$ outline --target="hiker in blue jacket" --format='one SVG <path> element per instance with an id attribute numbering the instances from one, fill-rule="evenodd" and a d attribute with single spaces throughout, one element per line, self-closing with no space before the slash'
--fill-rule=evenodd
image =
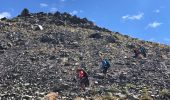
<path id="1" fill-rule="evenodd" d="M 108 60 L 107 59 L 103 59 L 102 62 L 102 66 L 101 67 L 103 74 L 105 74 L 106 76 L 107 72 L 107 71 L 110 66 L 110 64 Z"/>
<path id="2" fill-rule="evenodd" d="M 140 51 L 142 55 L 146 58 L 147 54 L 146 56 L 146 53 L 147 52 L 144 46 L 140 46 Z"/>

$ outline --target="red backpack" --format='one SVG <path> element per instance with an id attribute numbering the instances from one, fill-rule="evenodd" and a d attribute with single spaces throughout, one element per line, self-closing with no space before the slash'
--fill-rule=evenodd
<path id="1" fill-rule="evenodd" d="M 85 71 L 81 69 L 79 70 L 78 71 L 78 77 L 81 78 L 88 76 L 87 75 Z"/>

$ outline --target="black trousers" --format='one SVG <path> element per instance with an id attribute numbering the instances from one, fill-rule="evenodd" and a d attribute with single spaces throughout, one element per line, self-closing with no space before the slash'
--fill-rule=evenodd
<path id="1" fill-rule="evenodd" d="M 103 70 L 103 74 L 107 74 L 108 67 L 104 67 Z"/>
<path id="2" fill-rule="evenodd" d="M 89 85 L 89 81 L 88 77 L 82 77 L 84 78 L 80 79 L 80 83 L 81 87 L 83 85 L 86 87 L 90 86 Z"/>

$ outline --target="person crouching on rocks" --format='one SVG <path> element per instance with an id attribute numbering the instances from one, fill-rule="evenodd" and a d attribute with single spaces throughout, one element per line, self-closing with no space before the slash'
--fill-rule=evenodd
<path id="1" fill-rule="evenodd" d="M 134 54 L 135 54 L 134 58 L 144 58 L 142 57 L 146 58 L 147 56 L 145 47 L 143 46 L 137 45 L 139 46 L 137 46 L 134 48 L 133 49 Z"/>
<path id="2" fill-rule="evenodd" d="M 85 72 L 86 71 L 81 68 L 78 68 L 76 72 L 77 74 L 77 76 L 78 82 L 82 90 L 84 90 L 86 89 L 84 88 L 89 86 L 89 81 L 87 73 Z"/>
<path id="3" fill-rule="evenodd" d="M 147 55 L 146 52 L 147 52 L 145 47 L 144 46 L 140 46 L 140 51 L 144 58 L 145 57 L 146 59 Z"/>
<path id="4" fill-rule="evenodd" d="M 104 75 L 106 76 L 108 68 L 110 67 L 110 64 L 108 60 L 106 59 L 102 59 L 102 63 L 101 68 Z"/>
<path id="5" fill-rule="evenodd" d="M 136 48 L 133 48 L 133 51 L 135 55 L 134 58 L 138 58 L 140 54 L 140 51 L 138 47 L 134 47 Z"/>

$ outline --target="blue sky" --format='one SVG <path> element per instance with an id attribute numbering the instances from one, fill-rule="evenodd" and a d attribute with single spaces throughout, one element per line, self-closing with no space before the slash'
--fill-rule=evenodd
<path id="1" fill-rule="evenodd" d="M 32 12 L 38 12 L 42 11 L 47 12 L 53 12 L 57 11 L 64 12 L 68 12 L 71 14 L 76 15 L 82 18 L 86 17 L 90 20 L 94 21 L 99 26 L 107 28 L 113 31 L 117 31 L 130 36 L 145 40 L 153 41 L 165 44 L 169 44 L 170 46 L 170 15 L 169 11 L 170 7 L 170 0 L 12 0 L 1 0 L 0 13 L 0 18 L 5 17 L 9 17 L 9 18 L 17 16 L 21 12 L 23 8 L 27 8 Z"/>

